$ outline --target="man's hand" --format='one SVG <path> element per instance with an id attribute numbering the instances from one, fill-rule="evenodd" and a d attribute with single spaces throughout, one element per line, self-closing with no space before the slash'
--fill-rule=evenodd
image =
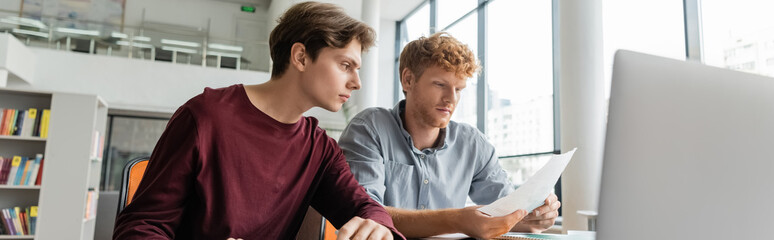
<path id="1" fill-rule="evenodd" d="M 521 220 L 513 229 L 514 231 L 523 232 L 539 233 L 544 231 L 548 229 L 554 225 L 555 221 L 559 214 L 558 210 L 561 205 L 556 195 L 552 193 L 544 202 L 544 205 L 537 208 L 531 213 Z"/>
<path id="2" fill-rule="evenodd" d="M 517 223 L 523 219 L 528 213 L 524 210 L 518 210 L 508 215 L 500 217 L 491 217 L 477 210 L 482 206 L 474 206 L 461 209 L 458 212 L 459 215 L 455 217 L 456 226 L 453 226 L 454 229 L 459 229 L 465 234 L 471 237 L 478 238 L 488 239 L 496 237 L 508 232 Z"/>
<path id="3" fill-rule="evenodd" d="M 339 229 L 338 234 L 337 240 L 347 240 L 351 239 L 358 240 L 393 240 L 393 236 L 391 231 L 387 228 L 380 224 L 370 219 L 364 219 L 356 216 L 349 221 L 343 226 Z"/>

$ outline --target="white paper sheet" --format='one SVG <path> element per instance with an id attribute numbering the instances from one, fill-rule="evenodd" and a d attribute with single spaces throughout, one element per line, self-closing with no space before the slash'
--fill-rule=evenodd
<path id="1" fill-rule="evenodd" d="M 421 238 L 424 240 L 433 240 L 452 239 L 463 239 L 470 238 L 470 237 L 464 234 L 460 233 L 455 233 L 451 234 L 444 234 L 426 238 Z"/>
<path id="2" fill-rule="evenodd" d="M 506 196 L 497 200 L 493 203 L 480 208 L 477 210 L 494 217 L 498 217 L 507 215 L 519 209 L 524 209 L 528 212 L 532 212 L 534 209 L 543 205 L 545 200 L 550 194 L 564 169 L 565 169 L 577 148 L 560 155 L 554 155 L 546 164 L 546 165 L 513 192 Z"/>

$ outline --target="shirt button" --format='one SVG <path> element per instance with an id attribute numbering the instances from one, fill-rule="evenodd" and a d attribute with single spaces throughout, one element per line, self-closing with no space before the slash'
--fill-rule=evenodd
<path id="1" fill-rule="evenodd" d="M 429 182 L 428 178 L 427 180 L 426 178 L 423 182 L 424 184 L 428 184 Z"/>
<path id="2" fill-rule="evenodd" d="M 421 209 L 425 209 L 425 205 L 421 205 L 420 208 Z"/>
<path id="3" fill-rule="evenodd" d="M 425 155 L 420 155 L 421 160 L 422 159 L 425 159 Z"/>

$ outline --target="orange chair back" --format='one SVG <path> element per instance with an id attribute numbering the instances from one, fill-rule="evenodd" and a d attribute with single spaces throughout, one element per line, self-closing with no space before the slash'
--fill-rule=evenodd
<path id="1" fill-rule="evenodd" d="M 117 212 L 118 215 L 132 200 L 142 179 L 148 164 L 149 157 L 141 157 L 130 160 L 124 167 L 123 176 L 120 191 Z"/>
<path id="2" fill-rule="evenodd" d="M 127 206 L 131 202 L 139 184 L 145 172 L 148 162 L 148 160 L 137 162 L 137 163 L 130 168 L 129 173 L 128 183 L 127 194 L 126 202 L 124 206 Z"/>
<path id="3" fill-rule="evenodd" d="M 324 235 L 324 240 L 336 240 L 337 238 L 336 229 L 326 218 L 325 222 Z"/>

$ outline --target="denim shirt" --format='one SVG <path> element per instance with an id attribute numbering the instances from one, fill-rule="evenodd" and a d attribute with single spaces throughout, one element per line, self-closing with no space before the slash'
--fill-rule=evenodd
<path id="1" fill-rule="evenodd" d="M 515 190 L 498 160 L 494 147 L 480 131 L 470 125 L 451 121 L 446 128 L 441 129 L 442 144 L 437 148 L 418 149 L 414 146 L 412 138 L 403 126 L 401 118 L 405 105 L 404 99 L 392 109 L 378 108 L 369 108 L 356 115 L 345 129 L 340 137 L 339 141 L 354 176 L 372 198 L 383 205 L 406 209 L 435 209 L 464 207 L 468 196 L 477 204 L 482 205 L 488 204 Z"/>

